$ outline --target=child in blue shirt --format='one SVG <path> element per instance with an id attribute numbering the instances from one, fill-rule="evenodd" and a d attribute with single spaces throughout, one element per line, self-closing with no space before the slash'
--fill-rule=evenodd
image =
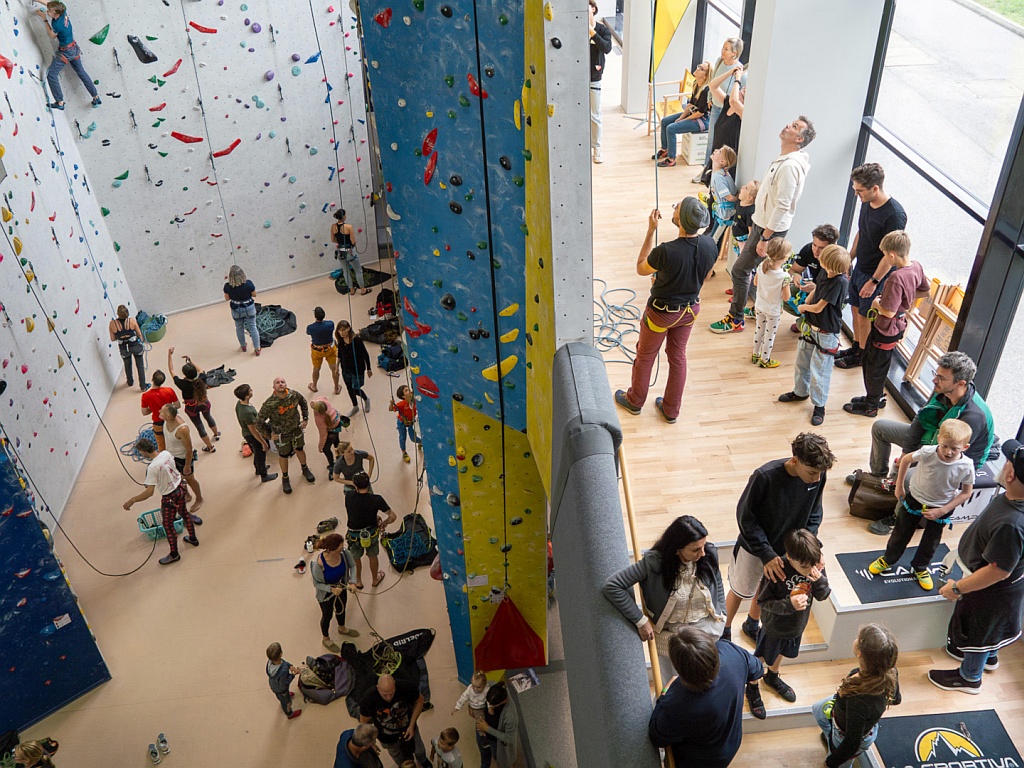
<path id="1" fill-rule="evenodd" d="M 275 642 L 268 646 L 266 653 L 268 658 L 266 669 L 270 687 L 277 697 L 286 716 L 291 720 L 301 715 L 302 710 L 293 710 L 291 700 L 292 694 L 289 689 L 292 680 L 301 670 L 283 659 L 283 650 L 279 643 Z"/>
<path id="2" fill-rule="evenodd" d="M 719 238 L 732 221 L 736 213 L 738 194 L 737 185 L 729 171 L 736 163 L 736 153 L 730 146 L 722 146 L 712 152 L 712 172 L 710 186 L 712 205 L 713 223 L 712 236 L 717 242 Z"/>
<path id="3" fill-rule="evenodd" d="M 51 39 L 56 40 L 58 46 L 47 72 L 47 79 L 54 101 L 48 105 L 51 109 L 64 110 L 64 99 L 59 80 L 60 73 L 66 65 L 70 65 L 84 85 L 92 98 L 92 104 L 94 108 L 101 104 L 101 100 L 91 78 L 83 67 L 81 49 L 75 41 L 72 26 L 64 4 L 58 0 L 33 0 L 46 7 L 46 11 L 35 11 L 47 23 L 46 30 Z"/>

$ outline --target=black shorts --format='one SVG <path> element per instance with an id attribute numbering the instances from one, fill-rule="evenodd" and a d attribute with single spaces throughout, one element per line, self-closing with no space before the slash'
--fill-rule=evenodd
<path id="1" fill-rule="evenodd" d="M 777 638 L 767 636 L 762 625 L 759 631 L 754 655 L 763 659 L 768 666 L 773 665 L 779 656 L 792 659 L 798 657 L 802 636 L 787 639 Z"/>
<path id="2" fill-rule="evenodd" d="M 882 279 L 876 286 L 872 294 L 867 298 L 860 297 L 859 292 L 873 275 L 872 273 L 867 273 L 854 269 L 851 273 L 848 297 L 848 305 L 861 316 L 866 317 L 875 297 L 880 295 L 885 282 L 888 276 Z"/>

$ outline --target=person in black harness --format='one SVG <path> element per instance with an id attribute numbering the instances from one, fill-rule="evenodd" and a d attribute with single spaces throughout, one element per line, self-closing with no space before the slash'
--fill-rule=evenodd
<path id="1" fill-rule="evenodd" d="M 118 344 L 120 355 L 124 364 L 128 387 L 134 386 L 134 379 L 132 365 L 133 356 L 138 374 L 141 391 L 146 392 L 150 387 L 146 380 L 143 356 L 144 350 L 141 330 L 136 320 L 130 317 L 128 309 L 125 305 L 119 305 L 116 312 L 118 317 L 110 321 L 109 328 L 110 340 Z"/>
<path id="2" fill-rule="evenodd" d="M 38 4 L 46 6 L 46 11 L 39 10 L 35 13 L 48 23 L 46 29 L 51 39 L 57 40 L 58 48 L 47 71 L 46 76 L 54 101 L 47 105 L 53 109 L 63 110 L 65 106 L 63 94 L 59 80 L 60 74 L 66 65 L 70 65 L 84 85 L 92 98 L 92 107 L 97 107 L 102 103 L 93 81 L 84 68 L 81 49 L 75 41 L 72 26 L 64 4 L 58 0 L 35 0 Z"/>
<path id="3" fill-rule="evenodd" d="M 355 248 L 354 229 L 351 224 L 346 223 L 346 213 L 344 209 L 339 209 L 333 214 L 336 220 L 331 229 L 331 239 L 335 244 L 337 257 L 341 263 L 341 271 L 350 293 L 356 294 L 355 285 L 359 287 L 359 295 L 369 294 L 370 289 L 366 287 L 360 260 Z"/>
<path id="4" fill-rule="evenodd" d="M 637 260 L 636 270 L 639 275 L 654 275 L 651 293 L 642 319 L 629 392 L 618 390 L 615 394 L 616 403 L 631 414 L 639 415 L 647 397 L 652 369 L 662 345 L 666 343 L 669 371 L 664 398 L 656 398 L 655 407 L 668 423 L 676 423 L 686 380 L 686 345 L 700 308 L 700 291 L 717 258 L 717 247 L 710 236 L 697 234 L 710 225 L 711 217 L 707 207 L 695 197 L 685 197 L 672 213 L 672 221 L 678 228 L 679 238 L 651 248 L 661 215 L 656 208 L 649 216 L 648 230 Z"/>

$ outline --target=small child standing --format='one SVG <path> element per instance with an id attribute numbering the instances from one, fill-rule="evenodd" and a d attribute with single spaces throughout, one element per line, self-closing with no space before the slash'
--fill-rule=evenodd
<path id="1" fill-rule="evenodd" d="M 713 171 L 711 176 L 710 189 L 712 203 L 713 225 L 710 235 L 717 242 L 736 214 L 736 203 L 738 199 L 736 182 L 728 171 L 736 165 L 736 153 L 730 146 L 722 146 L 712 152 L 711 158 Z"/>
<path id="2" fill-rule="evenodd" d="M 783 576 L 774 582 L 762 577 L 756 598 L 762 612 L 762 623 L 758 633 L 754 655 L 763 660 L 767 667 L 763 681 L 789 703 L 797 699 L 794 690 L 780 678 L 779 671 L 783 657 L 794 659 L 798 656 L 802 635 L 809 620 L 811 600 L 824 601 L 831 591 L 824 573 L 821 544 L 815 535 L 806 529 L 797 529 L 788 534 L 785 541 L 786 554 L 783 558 Z M 757 682 L 747 684 L 746 693 L 752 715 L 763 720 L 766 714 Z"/>
<path id="3" fill-rule="evenodd" d="M 936 445 L 922 447 L 915 452 L 904 455 L 900 461 L 895 490 L 898 501 L 896 520 L 884 554 L 869 565 L 869 572 L 877 576 L 895 565 L 903 555 L 923 516 L 926 520 L 925 529 L 910 567 L 923 590 L 931 591 L 934 586 L 929 567 L 941 540 L 943 530 L 953 510 L 969 498 L 973 490 L 974 480 L 974 463 L 963 454 L 969 447 L 973 429 L 966 422 L 955 419 L 947 419 L 940 424 Z M 914 461 L 918 464 L 907 485 L 906 476 L 909 468 Z"/>
<path id="4" fill-rule="evenodd" d="M 434 768 L 463 768 L 463 761 L 456 745 L 460 737 L 458 731 L 453 726 L 442 730 L 437 739 L 432 739 L 429 760 Z"/>
<path id="5" fill-rule="evenodd" d="M 292 679 L 300 672 L 300 668 L 293 666 L 287 661 L 283 659 L 283 651 L 280 643 L 274 642 L 268 646 L 266 651 L 268 659 L 266 670 L 269 680 L 270 687 L 277 697 L 286 716 L 291 719 L 301 716 L 302 710 L 293 710 L 291 700 L 292 694 L 289 689 Z"/>
<path id="6" fill-rule="evenodd" d="M 766 256 L 759 269 L 755 270 L 754 283 L 758 288 L 755 300 L 754 310 L 756 321 L 751 362 L 763 368 L 776 368 L 780 365 L 779 361 L 771 358 L 772 351 L 782 312 L 782 304 L 789 296 L 790 275 L 783 267 L 792 252 L 792 244 L 783 238 L 773 238 L 766 244 Z"/>
<path id="7" fill-rule="evenodd" d="M 489 748 L 486 736 L 475 729 L 476 722 L 485 719 L 487 710 L 486 695 L 491 685 L 483 671 L 475 671 L 471 679 L 471 683 L 458 699 L 452 711 L 453 715 L 468 703 L 469 707 L 469 712 L 474 721 L 474 728 L 478 747 L 483 755 L 490 755 Z"/>
<path id="8" fill-rule="evenodd" d="M 404 462 L 409 463 L 410 458 L 406 450 L 407 442 L 407 435 L 416 445 L 421 445 L 421 439 L 416 435 L 415 425 L 417 414 L 417 409 L 412 390 L 408 385 L 401 385 L 397 391 L 397 400 L 391 399 L 388 410 L 396 413 L 399 442 Z"/>
<path id="9" fill-rule="evenodd" d="M 861 358 L 862 373 L 866 394 L 862 397 L 855 397 L 843 407 L 846 412 L 874 418 L 878 412 L 895 347 L 903 337 L 908 322 L 906 314 L 918 299 L 929 293 L 929 282 L 920 263 L 910 260 L 910 238 L 903 230 L 897 230 L 884 235 L 879 246 L 884 258 L 891 262 L 894 268 L 885 279 L 881 295 L 875 298 L 871 307 L 875 315 Z"/>
<path id="10" fill-rule="evenodd" d="M 826 277 L 819 276 L 813 291 L 806 302 L 796 308 L 803 316 L 801 323 L 802 336 L 799 344 L 796 358 L 793 390 L 779 396 L 778 401 L 785 403 L 806 401 L 810 396 L 813 406 L 811 425 L 816 426 L 823 424 L 833 368 L 842 324 L 842 310 L 849 288 L 849 279 L 846 275 L 852 259 L 846 249 L 833 243 L 823 250 L 819 259 Z"/>

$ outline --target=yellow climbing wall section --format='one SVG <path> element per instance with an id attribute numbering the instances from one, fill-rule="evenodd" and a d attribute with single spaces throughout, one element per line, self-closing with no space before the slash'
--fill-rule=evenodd
<path id="1" fill-rule="evenodd" d="M 508 593 L 533 630 L 547 643 L 546 618 L 546 503 L 530 442 L 522 432 L 506 427 L 503 436 L 501 422 L 457 401 L 452 401 L 456 443 L 455 461 L 458 469 L 470 623 L 473 648 L 480 643 L 492 619 L 505 586 L 507 564 Z M 494 491 L 504 487 L 504 498 Z M 505 460 L 502 464 L 503 439 Z"/>
<path id="2" fill-rule="evenodd" d="M 555 315 L 552 264 L 552 243 L 548 121 L 549 111 L 546 79 L 545 38 L 545 22 L 552 12 L 550 4 L 537 0 L 526 0 L 524 26 L 525 49 L 524 84 L 522 94 L 523 124 L 526 151 L 532 159 L 526 165 L 525 199 L 528 234 L 526 241 L 526 313 L 528 333 L 527 358 L 527 418 L 529 439 L 545 490 L 550 494 L 551 456 L 551 369 L 555 348 Z"/>

